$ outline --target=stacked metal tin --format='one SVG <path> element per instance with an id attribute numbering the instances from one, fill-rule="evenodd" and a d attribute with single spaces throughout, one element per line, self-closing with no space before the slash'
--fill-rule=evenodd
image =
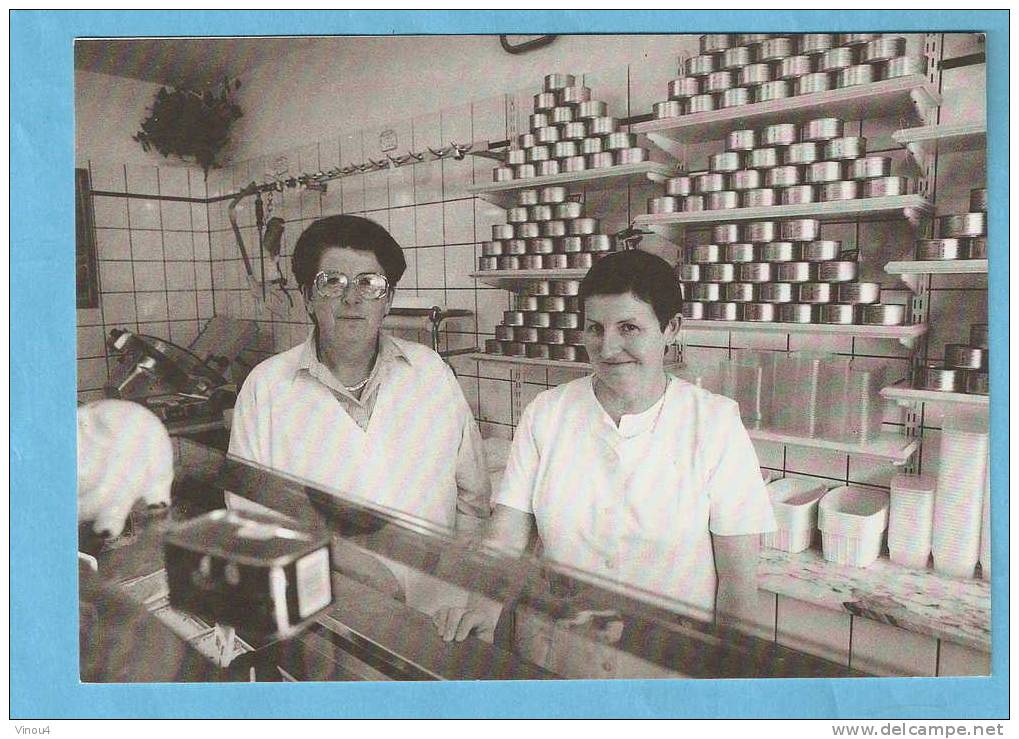
<path id="1" fill-rule="evenodd" d="M 739 208 L 757 208 L 908 194 L 907 178 L 891 175 L 891 157 L 866 156 L 866 138 L 844 135 L 844 124 L 839 118 L 814 119 L 804 124 L 786 123 L 772 124 L 759 129 L 739 129 L 726 135 L 726 150 L 709 157 L 709 169 L 671 178 L 666 181 L 665 195 L 649 199 L 648 212 L 653 214 Z"/>
<path id="2" fill-rule="evenodd" d="M 854 253 L 843 251 L 841 241 L 820 239 L 820 222 L 814 219 L 718 224 L 712 228 L 712 243 L 686 246 L 686 260 L 677 266 L 678 277 L 684 286 L 683 317 L 708 320 L 827 324 L 901 325 L 906 318 L 904 305 L 880 304 L 880 286 L 876 283 L 858 281 L 858 266 Z"/>
<path id="3" fill-rule="evenodd" d="M 584 216 L 583 203 L 570 199 L 567 189 L 561 185 L 518 191 L 516 206 L 507 209 L 507 223 L 492 226 L 492 240 L 483 242 L 479 259 L 479 270 L 587 269 L 598 259 L 614 249 L 614 238 L 599 232 L 600 225 L 598 219 Z"/>
<path id="4" fill-rule="evenodd" d="M 983 395 L 989 395 L 988 352 L 988 324 L 972 324 L 970 328 L 969 344 L 945 344 L 943 362 L 930 362 L 920 366 L 914 372 L 913 384 L 914 388 L 934 391 L 964 393 Z"/>
<path id="5" fill-rule="evenodd" d="M 592 100 L 590 88 L 577 84 L 575 76 L 567 74 L 550 74 L 545 77 L 543 91 L 534 96 L 534 111 L 529 120 L 529 132 L 513 137 L 503 165 L 493 170 L 493 181 L 501 182 L 584 171 L 647 161 L 649 153 L 637 135 L 620 131 L 617 119 L 608 115 L 607 104 L 602 101 Z"/>
<path id="6" fill-rule="evenodd" d="M 668 100 L 653 105 L 655 118 L 665 119 L 828 91 L 900 77 L 926 74 L 926 60 L 922 57 L 906 57 L 906 38 L 863 33 L 845 34 L 811 33 L 785 36 L 765 34 L 708 34 L 700 37 L 700 51 L 698 55 L 680 60 L 679 77 L 668 84 Z"/>
<path id="7" fill-rule="evenodd" d="M 583 328 L 579 293 L 580 281 L 575 280 L 530 281 L 523 292 L 513 295 L 513 310 L 505 311 L 502 323 L 495 327 L 495 339 L 485 340 L 485 353 L 489 354 L 566 361 L 587 361 L 587 355 L 583 345 Z"/>
<path id="8" fill-rule="evenodd" d="M 915 260 L 920 261 L 946 261 L 966 259 L 987 259 L 986 221 L 987 199 L 986 189 L 981 188 L 972 190 L 970 196 L 970 213 L 941 216 L 938 220 L 940 238 L 917 240 L 915 250 Z"/>

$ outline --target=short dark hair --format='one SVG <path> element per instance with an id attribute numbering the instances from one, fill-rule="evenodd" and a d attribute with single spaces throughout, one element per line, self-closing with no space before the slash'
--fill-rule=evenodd
<path id="1" fill-rule="evenodd" d="M 406 261 L 400 246 L 385 228 L 372 220 L 358 216 L 342 214 L 317 219 L 302 232 L 297 241 L 292 259 L 293 274 L 300 288 L 310 288 L 318 271 L 322 252 L 329 248 L 336 247 L 373 252 L 387 277 L 391 287 L 395 287 L 406 270 Z"/>
<path id="2" fill-rule="evenodd" d="M 664 330 L 673 317 L 681 312 L 683 303 L 681 288 L 672 268 L 664 259 L 644 251 L 636 250 L 626 250 L 609 254 L 595 262 L 581 282 L 579 294 L 582 304 L 588 298 L 595 295 L 613 295 L 630 293 L 650 305 Z"/>

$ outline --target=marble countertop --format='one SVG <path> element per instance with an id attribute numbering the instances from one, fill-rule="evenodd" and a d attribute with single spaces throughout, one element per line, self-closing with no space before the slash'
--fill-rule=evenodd
<path id="1" fill-rule="evenodd" d="M 764 590 L 887 623 L 911 631 L 932 636 L 986 652 L 990 652 L 990 583 L 982 580 L 949 578 L 930 570 L 914 570 L 897 565 L 884 556 L 865 569 L 839 565 L 826 561 L 820 552 L 811 549 L 795 554 L 762 548 L 758 576 L 759 587 Z"/>

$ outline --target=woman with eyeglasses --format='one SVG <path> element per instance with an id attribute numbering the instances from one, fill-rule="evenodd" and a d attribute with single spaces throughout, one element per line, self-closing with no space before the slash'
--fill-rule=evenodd
<path id="1" fill-rule="evenodd" d="M 479 430 L 455 376 L 438 355 L 426 346 L 387 335 L 381 328 L 407 264 L 399 245 L 380 224 L 354 215 L 337 215 L 316 220 L 299 236 L 292 259 L 293 272 L 314 326 L 305 342 L 257 365 L 240 390 L 234 411 L 229 454 L 290 475 L 332 492 L 382 507 L 444 533 L 469 529 L 489 514 L 490 487 Z M 372 583 L 426 612 L 434 589 L 405 566 L 386 560 L 384 570 L 372 566 L 373 558 L 364 559 Z M 227 504 L 244 508 L 245 500 L 230 494 Z"/>

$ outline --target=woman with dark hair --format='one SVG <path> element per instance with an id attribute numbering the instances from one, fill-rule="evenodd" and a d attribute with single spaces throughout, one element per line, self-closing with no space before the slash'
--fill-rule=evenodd
<path id="1" fill-rule="evenodd" d="M 596 262 L 581 283 L 585 338 L 593 374 L 542 392 L 523 412 L 484 541 L 494 548 L 519 557 L 535 531 L 545 560 L 602 583 L 614 584 L 651 602 L 708 621 L 716 617 L 731 626 L 750 621 L 757 603 L 756 572 L 759 533 L 773 530 L 775 523 L 754 449 L 740 419 L 737 403 L 680 380 L 664 370 L 664 354 L 680 330 L 682 297 L 671 266 L 660 258 L 640 250 L 614 253 Z M 485 634 L 495 627 L 492 609 L 473 599 L 466 608 L 452 607 L 439 611 L 435 623 L 446 639 L 463 639 L 474 628 Z"/>

